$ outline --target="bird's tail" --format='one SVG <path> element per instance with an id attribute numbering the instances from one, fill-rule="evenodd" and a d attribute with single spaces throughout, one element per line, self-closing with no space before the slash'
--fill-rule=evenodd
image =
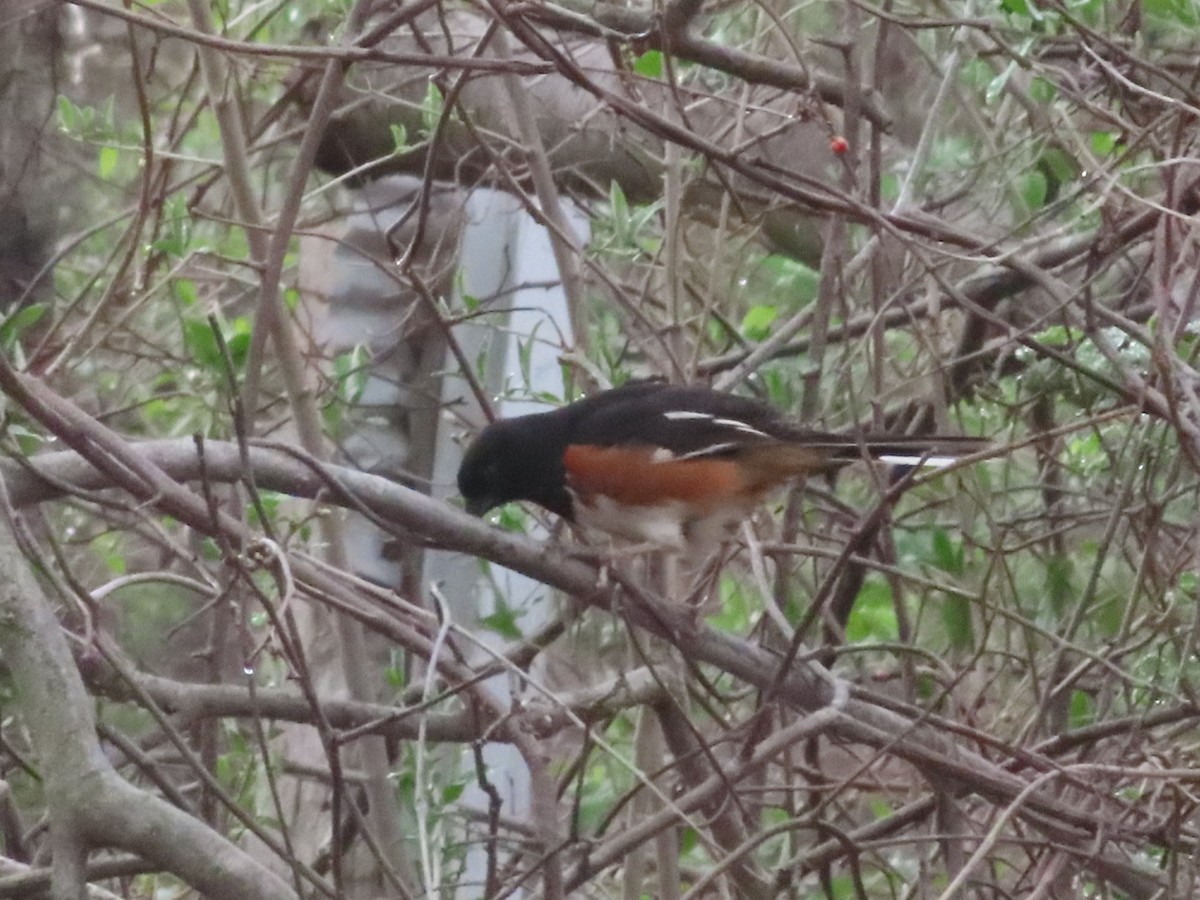
<path id="1" fill-rule="evenodd" d="M 903 436 L 890 435 L 878 436 L 867 435 L 860 439 L 846 438 L 833 448 L 833 460 L 840 462 L 849 462 L 866 457 L 893 465 L 942 467 L 950 465 L 962 457 L 983 451 L 990 446 L 990 442 L 984 439 L 965 436 L 947 435 Z"/>
<path id="2" fill-rule="evenodd" d="M 858 460 L 873 459 L 890 465 L 944 467 L 963 457 L 985 450 L 990 444 L 988 440 L 964 436 L 938 435 L 913 436 L 873 435 L 852 436 L 823 434 L 798 434 L 785 442 L 748 447 L 742 451 L 753 469 L 763 473 L 765 479 L 816 474 L 837 469 Z"/>

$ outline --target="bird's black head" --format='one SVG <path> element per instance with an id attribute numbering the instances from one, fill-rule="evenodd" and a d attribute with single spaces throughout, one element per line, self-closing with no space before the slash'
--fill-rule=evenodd
<path id="1" fill-rule="evenodd" d="M 566 446 L 557 435 L 558 428 L 552 414 L 537 414 L 493 423 L 484 429 L 465 453 L 456 479 L 468 512 L 479 516 L 507 502 L 522 500 L 533 501 L 562 516 L 570 518 L 570 500 L 565 490 L 562 457 Z"/>

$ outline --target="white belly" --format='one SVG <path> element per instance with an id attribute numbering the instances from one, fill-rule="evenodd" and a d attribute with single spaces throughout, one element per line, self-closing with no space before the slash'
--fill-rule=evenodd
<path id="1" fill-rule="evenodd" d="M 635 507 L 631 513 L 629 508 L 620 506 L 607 497 L 595 496 L 592 503 L 575 502 L 575 522 L 586 530 L 596 530 L 635 542 L 659 544 L 682 552 L 686 547 L 684 523 L 686 514 L 685 504 L 675 501 L 663 505 Z"/>
<path id="2" fill-rule="evenodd" d="M 718 551 L 742 519 L 749 515 L 750 509 L 730 508 L 727 516 L 699 513 L 694 507 L 679 501 L 652 506 L 625 507 L 599 494 L 588 503 L 575 500 L 575 523 L 585 530 L 593 530 L 637 543 L 651 543 L 685 554 L 700 561 Z"/>

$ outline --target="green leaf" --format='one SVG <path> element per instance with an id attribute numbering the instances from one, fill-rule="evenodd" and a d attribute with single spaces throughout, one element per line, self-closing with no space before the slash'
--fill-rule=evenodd
<path id="1" fill-rule="evenodd" d="M 1084 335 L 1081 330 L 1067 326 L 1055 325 L 1038 332 L 1034 337 L 1037 342 L 1051 347 L 1062 348 L 1073 346 L 1083 339 Z"/>
<path id="2" fill-rule="evenodd" d="M 194 280 L 183 278 L 171 279 L 170 286 L 172 296 L 185 307 L 194 305 L 198 298 L 198 294 Z"/>
<path id="3" fill-rule="evenodd" d="M 524 636 L 517 624 L 521 614 L 505 603 L 499 595 L 496 600 L 497 606 L 493 613 L 480 619 L 480 624 L 503 637 L 510 640 L 518 640 Z"/>
<path id="4" fill-rule="evenodd" d="M 357 345 L 350 350 L 334 357 L 334 371 L 340 399 L 354 405 L 360 401 L 368 383 L 369 375 L 368 367 L 369 355 L 365 345 Z"/>
<path id="5" fill-rule="evenodd" d="M 1039 164 L 1047 174 L 1048 178 L 1052 178 L 1061 183 L 1072 181 L 1078 176 L 1079 169 L 1077 164 L 1072 157 L 1059 148 L 1051 147 L 1046 149 L 1039 160 Z"/>
<path id="6" fill-rule="evenodd" d="M 1200 23 L 1200 12 L 1191 0 L 1142 0 L 1142 8 L 1148 17 L 1157 19 L 1169 25 L 1181 25 L 1192 27 Z"/>
<path id="7" fill-rule="evenodd" d="M 73 135 L 81 130 L 80 125 L 82 117 L 79 108 L 67 97 L 60 94 L 57 98 L 57 112 L 59 124 L 62 131 Z"/>
<path id="8" fill-rule="evenodd" d="M 444 98 L 440 88 L 431 80 L 427 85 L 426 94 L 421 109 L 423 128 L 427 135 L 432 135 L 435 130 L 444 110 Z"/>
<path id="9" fill-rule="evenodd" d="M 975 640 L 970 600 L 962 595 L 947 595 L 941 607 L 942 620 L 952 647 L 959 650 L 972 650 L 975 645 Z"/>
<path id="10" fill-rule="evenodd" d="M 751 599 L 748 595 L 748 590 L 739 579 L 723 575 L 719 585 L 719 594 L 721 601 L 716 614 L 706 617 L 706 622 L 716 630 L 734 633 L 743 632 L 749 626 L 751 619 Z"/>
<path id="11" fill-rule="evenodd" d="M 636 73 L 650 79 L 661 79 L 664 69 L 663 53 L 658 50 L 650 50 L 641 54 L 633 63 L 633 68 Z"/>
<path id="12" fill-rule="evenodd" d="M 1010 61 L 1008 65 L 988 83 L 984 93 L 984 97 L 986 105 L 992 105 L 1003 92 L 1006 85 L 1011 76 L 1016 69 L 1016 61 Z"/>
<path id="13" fill-rule="evenodd" d="M 965 550 L 961 541 L 956 545 L 945 529 L 938 528 L 933 531 L 931 540 L 932 544 L 932 555 L 935 566 L 942 571 L 954 575 L 960 575 L 964 572 Z"/>
<path id="14" fill-rule="evenodd" d="M 1046 177 L 1041 171 L 1034 169 L 1025 173 L 1018 179 L 1017 188 L 1027 209 L 1031 211 L 1036 211 L 1044 206 L 1048 195 L 1048 181 Z"/>
<path id="15" fill-rule="evenodd" d="M 465 785 L 461 784 L 453 784 L 445 786 L 442 790 L 442 803 L 449 804 L 457 801 L 464 791 Z"/>
<path id="16" fill-rule="evenodd" d="M 1071 728 L 1078 728 L 1090 725 L 1095 721 L 1095 705 L 1093 697 L 1084 691 L 1074 690 L 1071 696 L 1069 715 L 1069 723 Z"/>
<path id="17" fill-rule="evenodd" d="M 1180 590 L 1194 597 L 1197 593 L 1197 589 L 1200 584 L 1200 579 L 1195 572 L 1182 572 L 1178 577 L 1177 583 Z"/>
<path id="18" fill-rule="evenodd" d="M 1071 558 L 1061 555 L 1055 555 L 1046 560 L 1044 588 L 1052 610 L 1056 617 L 1061 617 L 1074 594 L 1073 581 L 1074 564 Z"/>
<path id="19" fill-rule="evenodd" d="M 409 148 L 406 128 L 401 124 L 394 123 L 390 125 L 391 134 L 393 139 L 393 155 L 401 155 L 408 151 Z"/>
<path id="20" fill-rule="evenodd" d="M 770 296 L 786 296 L 792 304 L 798 307 L 812 301 L 816 297 L 819 285 L 819 272 L 803 263 L 780 254 L 773 254 L 764 258 L 760 265 L 765 269 L 768 278 L 773 280 L 770 290 Z"/>
<path id="21" fill-rule="evenodd" d="M 1126 597 L 1108 595 L 1100 602 L 1094 605 L 1092 609 L 1090 619 L 1095 628 L 1096 633 L 1108 638 L 1116 637 L 1124 619 L 1125 610 L 1128 602 Z"/>
<path id="22" fill-rule="evenodd" d="M 193 361 L 207 368 L 217 367 L 221 360 L 221 353 L 215 336 L 207 320 L 191 319 L 185 319 L 182 324 L 182 333 L 184 346 Z"/>
<path id="23" fill-rule="evenodd" d="M 898 638 L 898 627 L 891 588 L 886 581 L 876 578 L 868 578 L 859 592 L 846 625 L 846 638 L 848 642 L 877 641 L 892 641 Z"/>
<path id="24" fill-rule="evenodd" d="M 749 340 L 761 341 L 769 335 L 771 326 L 778 316 L 778 307 L 766 305 L 755 305 L 744 315 L 740 330 Z"/>
<path id="25" fill-rule="evenodd" d="M 1003 11 L 1012 15 L 1027 16 L 1031 14 L 1026 0 L 1001 0 L 1000 6 Z"/>
<path id="26" fill-rule="evenodd" d="M 191 241 L 192 229 L 192 220 L 183 196 L 177 195 L 168 200 L 164 207 L 163 224 L 163 233 L 151 244 L 152 248 L 162 253 L 178 257 L 184 256 L 188 250 Z M 240 232 L 239 228 L 231 231 Z M 239 254 L 228 254 L 234 256 Z"/>
<path id="27" fill-rule="evenodd" d="M 234 321 L 233 333 L 226 336 L 226 345 L 233 363 L 238 370 L 243 369 L 247 358 L 252 336 L 249 321 L 244 317 L 239 317 Z"/>
<path id="28" fill-rule="evenodd" d="M 1089 141 L 1092 152 L 1099 156 L 1107 156 L 1112 154 L 1116 148 L 1117 144 L 1117 136 L 1114 132 L 1102 131 L 1091 131 Z"/>
<path id="29" fill-rule="evenodd" d="M 1037 102 L 1044 104 L 1048 104 L 1054 100 L 1058 94 L 1058 90 L 1054 83 L 1047 79 L 1040 77 L 1034 77 L 1030 82 L 1028 90 L 1031 98 Z"/>
<path id="30" fill-rule="evenodd" d="M 45 303 L 34 303 L 20 308 L 7 316 L 0 325 L 0 346 L 9 347 L 21 333 L 41 320 L 48 308 Z"/>
<path id="31" fill-rule="evenodd" d="M 895 201 L 899 196 L 899 191 L 901 182 L 899 176 L 892 172 L 887 172 L 882 175 L 880 179 L 880 191 L 883 199 L 889 201 Z"/>
<path id="32" fill-rule="evenodd" d="M 114 173 L 119 157 L 119 152 L 114 146 L 102 146 L 99 151 L 97 168 L 98 176 L 103 180 L 108 180 Z"/>
<path id="33" fill-rule="evenodd" d="M 527 517 L 525 513 L 518 504 L 511 503 L 501 507 L 496 518 L 496 524 L 503 530 L 515 533 L 524 533 L 526 529 Z"/>
<path id="34" fill-rule="evenodd" d="M 517 343 L 519 366 L 524 384 L 528 387 L 532 385 L 531 372 L 531 360 L 534 343 L 532 335 L 527 340 L 519 341 Z"/>
<path id="35" fill-rule="evenodd" d="M 620 184 L 614 179 L 610 184 L 610 194 L 609 201 L 612 217 L 617 226 L 618 231 L 628 228 L 629 218 L 629 207 L 627 199 Z"/>

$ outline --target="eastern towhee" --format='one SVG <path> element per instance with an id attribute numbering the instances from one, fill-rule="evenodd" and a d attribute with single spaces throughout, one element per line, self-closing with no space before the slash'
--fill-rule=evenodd
<path id="1" fill-rule="evenodd" d="M 635 541 L 646 541 L 680 550 L 722 539 L 727 528 L 745 519 L 767 491 L 795 477 L 830 471 L 859 459 L 870 458 L 894 465 L 944 465 L 987 446 L 987 441 L 957 436 L 853 435 L 812 431 L 788 421 L 767 404 L 700 386 L 682 386 L 639 380 L 588 397 L 556 410 L 499 421 L 486 427 L 467 450 L 458 473 L 458 485 L 468 511 L 478 515 L 509 501 L 530 500 L 571 522 Z"/>

